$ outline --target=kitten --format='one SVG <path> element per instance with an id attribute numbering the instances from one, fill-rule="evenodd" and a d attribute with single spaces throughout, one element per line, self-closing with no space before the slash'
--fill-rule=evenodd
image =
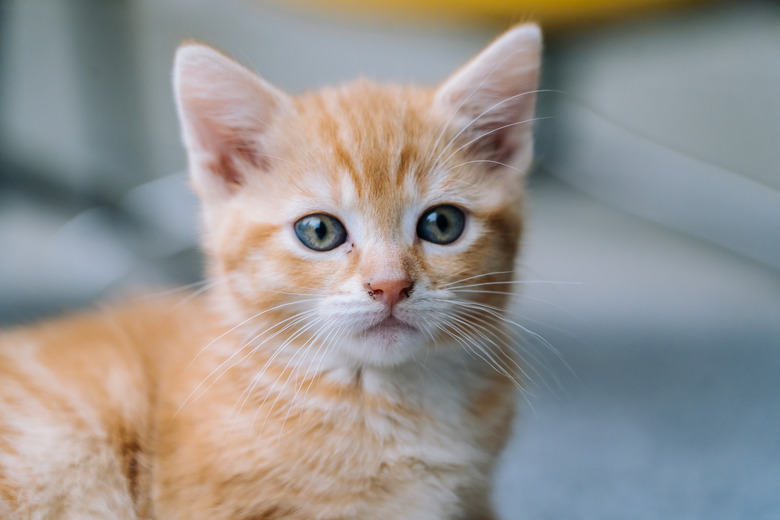
<path id="1" fill-rule="evenodd" d="M 495 519 L 490 499 L 491 474 L 510 430 L 520 369 L 509 347 L 504 315 L 521 228 L 522 178 L 532 159 L 532 123 L 542 40 L 537 26 L 522 25 L 510 30 L 436 89 L 377 85 L 366 80 L 293 98 L 211 48 L 193 43 L 180 48 L 175 59 L 174 87 L 193 184 L 203 203 L 203 247 L 209 261 L 210 293 L 174 302 L 155 297 L 0 335 L 0 518 L 319 519 Z"/>

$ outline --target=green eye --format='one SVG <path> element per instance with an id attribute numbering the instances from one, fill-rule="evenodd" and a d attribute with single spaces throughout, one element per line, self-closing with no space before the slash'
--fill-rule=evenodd
<path id="1" fill-rule="evenodd" d="M 329 251 L 339 246 L 345 242 L 347 237 L 346 230 L 343 225 L 339 220 L 332 216 L 325 214 L 318 213 L 305 216 L 295 222 L 294 227 L 295 232 L 300 241 L 307 247 L 316 251 Z"/>
<path id="2" fill-rule="evenodd" d="M 452 205 L 441 205 L 430 208 L 423 213 L 418 222 L 417 227 L 417 235 L 422 239 L 436 244 L 447 245 L 452 243 L 459 238 L 465 227 L 465 215 L 463 211 Z"/>

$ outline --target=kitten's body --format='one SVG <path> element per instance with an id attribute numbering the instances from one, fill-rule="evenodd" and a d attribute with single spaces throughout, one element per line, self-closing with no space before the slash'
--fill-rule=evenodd
<path id="1" fill-rule="evenodd" d="M 169 300 L 103 311 L 5 335 L 0 350 L 0 388 L 5 416 L 0 434 L 1 499 L 23 519 L 45 511 L 53 518 L 143 518 L 153 512 L 156 518 L 276 518 L 458 518 L 462 500 L 486 514 L 484 487 L 495 456 L 505 439 L 511 417 L 513 388 L 505 377 L 467 372 L 466 364 L 432 355 L 415 371 L 373 368 L 337 371 L 312 381 L 311 376 L 282 385 L 281 369 L 267 370 L 268 378 L 244 404 L 242 396 L 269 355 L 254 356 L 252 362 L 229 371 L 197 399 L 179 409 L 199 383 L 234 352 L 241 338 L 229 333 L 198 356 L 200 348 L 225 332 L 200 300 L 181 305 Z M 462 423 L 472 420 L 494 423 L 480 435 Z"/>
<path id="2" fill-rule="evenodd" d="M 152 299 L 0 335 L 0 518 L 321 519 L 493 519 L 489 494 L 492 469 L 510 429 L 518 367 L 507 347 L 503 317 L 520 229 L 520 183 L 512 165 L 524 170 L 530 161 L 529 125 L 538 65 L 539 32 L 526 25 L 505 36 L 438 90 L 378 86 L 364 82 L 292 99 L 210 50 L 197 46 L 185 47 L 177 60 L 177 94 L 195 187 L 204 201 L 204 244 L 215 284 L 207 298 Z M 348 231 L 341 243 L 327 250 L 301 246 L 291 224 L 309 214 L 338 217 Z M 453 206 L 468 220 L 450 243 L 434 234 L 447 232 Z M 433 210 L 433 241 L 419 217 Z M 492 107 L 506 104 L 515 111 L 491 119 Z M 519 55 L 522 60 L 507 73 L 499 69 Z M 318 227 L 314 239 L 329 237 Z"/>

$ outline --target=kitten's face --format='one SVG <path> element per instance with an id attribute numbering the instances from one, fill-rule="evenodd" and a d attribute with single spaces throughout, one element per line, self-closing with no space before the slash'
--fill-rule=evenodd
<path id="1" fill-rule="evenodd" d="M 477 334 L 505 302 L 506 285 L 487 285 L 489 291 L 468 291 L 467 284 L 510 280 L 520 233 L 521 174 L 531 162 L 530 127 L 538 69 L 539 31 L 525 25 L 505 35 L 437 90 L 378 86 L 365 81 L 292 99 L 206 47 L 183 47 L 177 59 L 177 93 L 194 182 L 204 201 L 206 244 L 223 309 L 232 324 L 244 323 L 244 327 L 272 349 L 287 341 L 290 348 L 375 365 L 395 365 L 456 338 Z"/>

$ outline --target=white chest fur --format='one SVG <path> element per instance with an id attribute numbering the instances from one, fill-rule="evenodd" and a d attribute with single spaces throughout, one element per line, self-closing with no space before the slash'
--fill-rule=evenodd
<path id="1" fill-rule="evenodd" d="M 390 369 L 363 369 L 358 377 L 362 399 L 361 403 L 312 400 L 301 404 L 303 409 L 291 412 L 321 416 L 322 435 L 314 453 L 301 453 L 298 462 L 309 469 L 305 476 L 299 475 L 297 483 L 321 492 L 323 496 L 345 496 L 334 517 L 389 519 L 439 519 L 460 518 L 464 505 L 464 494 L 473 495 L 485 492 L 496 450 L 481 445 L 487 426 L 472 413 L 473 397 L 483 391 L 489 367 L 476 366 L 473 359 L 432 356 L 424 361 Z M 355 378 L 355 373 L 334 373 L 327 374 L 330 379 Z M 291 432 L 289 437 L 281 435 L 292 443 L 296 434 Z"/>
<path id="2" fill-rule="evenodd" d="M 279 391 L 258 395 L 259 402 L 248 400 L 240 413 L 222 408 L 211 409 L 212 425 L 222 422 L 222 428 L 213 428 L 207 456 L 211 458 L 208 480 L 223 484 L 219 496 L 229 493 L 243 498 L 247 509 L 291 511 L 283 518 L 330 519 L 443 519 L 478 518 L 470 512 L 486 509 L 489 475 L 497 452 L 490 425 L 474 412 L 474 397 L 490 388 L 490 368 L 468 357 L 431 356 L 425 360 L 390 369 L 327 370 L 313 386 L 288 384 Z M 181 482 L 192 477 L 182 472 L 173 477 Z M 506 406 L 511 407 L 513 396 L 506 396 Z M 475 500 L 481 504 L 477 508 L 466 504 Z"/>

